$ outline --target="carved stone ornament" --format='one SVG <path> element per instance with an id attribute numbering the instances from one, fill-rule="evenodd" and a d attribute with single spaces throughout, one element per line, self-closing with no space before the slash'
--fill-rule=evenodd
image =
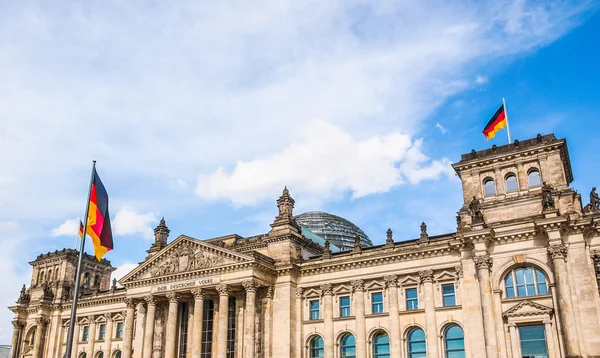
<path id="1" fill-rule="evenodd" d="M 204 269 L 224 264 L 225 262 L 224 258 L 208 252 L 198 247 L 190 242 L 180 242 L 182 243 L 171 251 L 170 255 L 166 256 L 160 264 L 150 272 L 152 277 L 168 275 L 186 271 Z"/>
<path id="2" fill-rule="evenodd" d="M 24 322 L 17 320 L 13 320 L 12 322 L 14 330 L 15 329 L 20 329 L 25 327 L 25 322 Z"/>
<path id="3" fill-rule="evenodd" d="M 548 184 L 545 182 L 543 182 L 542 189 L 542 198 L 543 210 L 554 210 L 555 208 L 555 202 L 553 196 L 554 189 L 552 185 Z"/>
<path id="4" fill-rule="evenodd" d="M 243 287 L 245 288 L 246 292 L 254 292 L 254 294 L 259 286 L 258 283 L 254 280 L 250 280 L 242 282 Z"/>
<path id="5" fill-rule="evenodd" d="M 428 241 L 427 225 L 426 226 L 425 222 L 421 222 L 423 223 L 420 226 L 420 232 L 421 230 L 419 241 Z"/>
<path id="6" fill-rule="evenodd" d="M 145 296 L 144 299 L 149 307 L 151 305 L 156 305 L 156 297 L 152 295 L 147 295 L 149 296 Z"/>
<path id="7" fill-rule="evenodd" d="M 203 300 L 205 297 L 205 291 L 201 288 L 195 288 L 190 291 L 196 300 Z"/>
<path id="8" fill-rule="evenodd" d="M 479 256 L 473 257 L 474 262 L 477 269 L 491 269 L 493 265 L 493 259 L 488 255 L 482 255 L 484 256 Z"/>
<path id="9" fill-rule="evenodd" d="M 568 251 L 566 245 L 564 244 L 555 244 L 557 245 L 552 245 L 547 248 L 548 252 L 548 253 L 552 259 L 565 259 L 567 256 Z"/>
<path id="10" fill-rule="evenodd" d="M 522 301 L 520 302 L 503 313 L 503 317 L 522 317 L 533 316 L 548 315 L 548 316 L 553 314 L 553 309 L 551 308 L 532 301 Z"/>
<path id="11" fill-rule="evenodd" d="M 277 201 L 277 206 L 279 210 L 279 214 L 277 219 L 283 219 L 292 218 L 293 214 L 293 210 L 295 202 L 293 198 L 290 196 L 289 191 L 286 186 L 285 186 L 281 196 Z"/>
<path id="12" fill-rule="evenodd" d="M 387 275 L 383 277 L 387 287 L 398 287 L 398 284 L 397 279 L 398 279 L 397 275 Z"/>
<path id="13" fill-rule="evenodd" d="M 454 268 L 456 273 L 458 277 L 463 277 L 463 269 L 462 265 L 455 265 L 455 267 Z"/>
<path id="14" fill-rule="evenodd" d="M 354 243 L 352 252 L 355 253 L 361 253 L 362 251 L 361 245 L 360 242 L 360 236 L 357 234 L 356 234 L 354 239 Z"/>
<path id="15" fill-rule="evenodd" d="M 18 299 L 16 302 L 18 304 L 29 304 L 30 302 L 30 294 L 28 288 L 27 290 L 25 285 L 23 285 Z"/>
<path id="16" fill-rule="evenodd" d="M 179 294 L 174 292 L 167 292 L 166 295 L 165 295 L 169 302 L 170 303 L 178 303 L 179 301 Z"/>
<path id="17" fill-rule="evenodd" d="M 220 296 L 229 296 L 229 289 L 227 284 L 220 284 L 215 287 Z"/>
<path id="18" fill-rule="evenodd" d="M 328 283 L 326 284 L 322 284 L 320 285 L 321 293 L 322 296 L 328 295 L 332 295 L 333 293 L 333 289 L 332 284 Z"/>
<path id="19" fill-rule="evenodd" d="M 471 216 L 473 225 L 474 224 L 479 224 L 484 223 L 484 217 L 482 211 L 480 207 L 481 204 L 479 199 L 477 199 L 475 195 L 469 205 L 469 212 Z"/>
<path id="20" fill-rule="evenodd" d="M 394 244 L 393 237 L 393 233 L 391 229 L 392 228 L 388 228 L 386 234 L 386 245 L 389 246 Z"/>
<path id="21" fill-rule="evenodd" d="M 353 288 L 353 291 L 364 291 L 364 281 L 359 279 L 360 280 L 353 280 L 352 279 L 351 284 Z"/>
<path id="22" fill-rule="evenodd" d="M 112 313 L 105 313 L 103 316 L 107 323 L 108 322 L 113 320 L 113 316 Z"/>
<path id="23" fill-rule="evenodd" d="M 128 309 L 132 309 L 135 308 L 135 304 L 133 300 L 134 299 L 128 298 L 126 298 L 125 301 L 126 306 Z"/>
<path id="24" fill-rule="evenodd" d="M 433 282 L 433 270 L 429 270 L 423 270 L 418 272 L 420 279 L 420 280 L 422 283 L 429 282 Z"/>
<path id="25" fill-rule="evenodd" d="M 296 289 L 296 297 L 298 298 L 302 298 L 303 296 L 303 288 L 299 287 L 297 288 Z"/>
<path id="26" fill-rule="evenodd" d="M 39 326 L 49 323 L 49 319 L 45 317 L 39 317 L 35 319 L 36 325 L 41 325 Z"/>
<path id="27" fill-rule="evenodd" d="M 325 258 L 329 258 L 331 257 L 331 253 L 330 244 L 329 240 L 326 239 L 324 245 L 324 247 L 322 257 Z"/>
<path id="28" fill-rule="evenodd" d="M 274 286 L 268 286 L 265 293 L 265 298 L 269 299 L 273 299 L 274 297 Z"/>

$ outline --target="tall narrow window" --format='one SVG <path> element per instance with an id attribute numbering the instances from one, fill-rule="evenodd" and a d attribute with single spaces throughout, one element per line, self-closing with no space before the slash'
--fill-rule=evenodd
<path id="1" fill-rule="evenodd" d="M 235 297 L 229 297 L 228 306 L 228 326 L 227 349 L 227 358 L 235 358 L 235 343 L 236 321 L 236 301 Z"/>
<path id="2" fill-rule="evenodd" d="M 310 320 L 316 320 L 320 319 L 320 304 L 319 300 L 312 300 L 309 302 L 310 314 Z"/>
<path id="3" fill-rule="evenodd" d="M 122 321 L 118 322 L 117 321 L 116 330 L 116 334 L 115 338 L 119 339 L 123 338 L 123 327 L 124 325 Z"/>
<path id="4" fill-rule="evenodd" d="M 83 329 L 82 337 L 82 341 L 88 341 L 89 326 L 84 326 Z"/>
<path id="5" fill-rule="evenodd" d="M 186 358 L 187 356 L 188 327 L 189 315 L 189 305 L 186 301 L 179 304 L 179 319 L 180 325 L 179 323 L 180 328 L 179 337 L 179 358 Z"/>
<path id="6" fill-rule="evenodd" d="M 539 170 L 535 168 L 532 169 L 528 171 L 528 181 L 529 187 L 533 187 L 538 186 L 542 184 Z"/>
<path id="7" fill-rule="evenodd" d="M 506 177 L 506 191 L 508 192 L 517 191 L 518 189 L 518 184 L 516 175 L 512 173 L 509 173 Z"/>
<path id="8" fill-rule="evenodd" d="M 442 291 L 443 305 L 444 307 L 449 306 L 455 306 L 456 304 L 455 291 L 454 284 L 443 284 L 442 287 Z"/>
<path id="9" fill-rule="evenodd" d="M 323 339 L 319 336 L 315 336 L 315 337 L 311 339 L 309 348 L 310 352 L 309 353 L 310 358 L 323 358 L 325 357 L 324 352 L 324 343 Z"/>
<path id="10" fill-rule="evenodd" d="M 99 325 L 98 334 L 98 340 L 104 340 L 105 338 L 106 326 L 105 324 L 101 324 Z"/>
<path id="11" fill-rule="evenodd" d="M 543 358 L 548 358 L 547 346 L 544 328 L 544 325 L 533 325 L 529 326 L 519 326 L 518 328 L 520 337 L 521 349 L 523 356 L 529 356 Z"/>
<path id="12" fill-rule="evenodd" d="M 426 358 L 426 345 L 425 334 L 423 330 L 419 328 L 414 328 L 408 333 L 407 340 L 408 358 Z"/>
<path id="13" fill-rule="evenodd" d="M 52 271 L 50 268 L 47 272 L 47 276 L 46 280 L 49 281 L 53 280 L 52 279 Z"/>
<path id="14" fill-rule="evenodd" d="M 457 325 L 452 325 L 447 328 L 444 333 L 444 338 L 445 358 L 465 358 L 464 334 L 462 328 Z"/>
<path id="15" fill-rule="evenodd" d="M 356 352 L 355 337 L 351 334 L 345 334 L 340 341 L 340 358 L 356 358 Z"/>
<path id="16" fill-rule="evenodd" d="M 371 297 L 372 299 L 372 313 L 374 314 L 379 313 L 383 313 L 383 294 L 382 292 L 378 292 L 376 293 L 372 293 Z"/>
<path id="17" fill-rule="evenodd" d="M 99 287 L 100 285 L 100 275 L 95 275 L 94 280 L 94 284 L 93 282 L 94 287 Z"/>
<path id="18" fill-rule="evenodd" d="M 202 333 L 202 347 L 201 358 L 212 358 L 213 324 L 214 304 L 212 300 L 204 300 L 203 318 Z"/>
<path id="19" fill-rule="evenodd" d="M 373 338 L 372 342 L 373 354 L 373 358 L 390 358 L 390 353 L 389 336 L 384 332 L 378 332 Z"/>
<path id="20" fill-rule="evenodd" d="M 416 288 L 412 288 L 410 289 L 406 289 L 405 293 L 406 295 L 406 304 L 407 310 L 417 310 L 418 308 L 418 293 Z"/>
<path id="21" fill-rule="evenodd" d="M 492 196 L 496 194 L 496 186 L 494 180 L 491 178 L 486 178 L 483 183 L 484 185 L 484 192 L 485 196 Z"/>
<path id="22" fill-rule="evenodd" d="M 340 297 L 340 316 L 342 317 L 346 317 L 351 315 L 351 308 L 350 297 L 348 296 L 342 296 L 344 297 Z"/>

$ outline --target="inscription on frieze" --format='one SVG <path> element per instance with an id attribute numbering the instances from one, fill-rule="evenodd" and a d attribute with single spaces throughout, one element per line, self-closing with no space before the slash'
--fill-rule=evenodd
<path id="1" fill-rule="evenodd" d="M 216 277 L 203 278 L 192 280 L 176 282 L 167 284 L 157 285 L 152 287 L 152 293 L 159 293 L 171 291 L 183 290 L 187 290 L 193 288 L 207 286 L 217 284 L 220 282 L 220 277 L 216 276 Z"/>

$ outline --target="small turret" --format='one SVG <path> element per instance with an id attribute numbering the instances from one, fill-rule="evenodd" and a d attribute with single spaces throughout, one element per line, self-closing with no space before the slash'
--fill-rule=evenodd
<path id="1" fill-rule="evenodd" d="M 167 241 L 170 231 L 166 225 L 164 217 L 162 217 L 158 226 L 154 229 L 155 239 L 154 243 L 151 246 L 149 250 L 147 250 L 148 256 L 146 257 L 146 261 L 148 259 L 161 250 L 167 246 Z"/>

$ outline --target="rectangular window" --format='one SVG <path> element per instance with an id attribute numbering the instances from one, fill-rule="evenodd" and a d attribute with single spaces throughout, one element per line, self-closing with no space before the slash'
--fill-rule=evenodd
<path id="1" fill-rule="evenodd" d="M 228 327 L 227 350 L 227 358 L 235 358 L 235 343 L 236 321 L 236 302 L 235 297 L 230 297 L 228 304 Z"/>
<path id="2" fill-rule="evenodd" d="M 203 311 L 202 340 L 202 347 L 201 358 L 211 358 L 212 356 L 213 325 L 214 305 L 213 300 L 204 300 Z"/>
<path id="3" fill-rule="evenodd" d="M 311 300 L 309 303 L 310 318 L 308 319 L 312 320 L 316 320 L 320 319 L 320 304 L 319 300 Z"/>
<path id="4" fill-rule="evenodd" d="M 455 291 L 454 284 L 443 284 L 442 287 L 442 291 L 443 305 L 444 307 L 451 306 L 455 306 L 456 304 Z"/>
<path id="5" fill-rule="evenodd" d="M 410 289 L 406 289 L 405 294 L 406 292 L 406 306 L 407 310 L 416 310 L 419 308 L 418 305 L 418 293 L 416 288 L 412 288 Z"/>
<path id="6" fill-rule="evenodd" d="M 544 325 L 532 325 L 530 326 L 520 326 L 518 327 L 520 338 L 522 354 L 524 356 L 529 356 L 539 358 L 548 358 L 545 334 Z"/>
<path id="7" fill-rule="evenodd" d="M 372 293 L 371 297 L 372 301 L 372 313 L 374 314 L 379 313 L 383 313 L 383 294 L 382 292 L 378 292 L 376 293 Z"/>
<path id="8" fill-rule="evenodd" d="M 342 317 L 346 317 L 351 315 L 350 298 L 349 296 L 342 296 L 344 297 L 340 297 L 340 316 Z"/>
<path id="9" fill-rule="evenodd" d="M 188 325 L 189 319 L 189 304 L 183 301 L 179 306 L 179 320 L 180 324 L 179 341 L 179 358 L 186 358 L 187 354 Z"/>
<path id="10" fill-rule="evenodd" d="M 119 339 L 123 338 L 123 329 L 124 323 L 122 322 L 117 322 L 116 329 L 116 338 Z"/>
<path id="11" fill-rule="evenodd" d="M 105 338 L 106 325 L 105 324 L 101 324 L 99 325 L 98 336 L 98 340 L 104 340 Z"/>
<path id="12" fill-rule="evenodd" d="M 89 327 L 90 326 L 83 326 L 82 341 L 88 341 Z"/>

